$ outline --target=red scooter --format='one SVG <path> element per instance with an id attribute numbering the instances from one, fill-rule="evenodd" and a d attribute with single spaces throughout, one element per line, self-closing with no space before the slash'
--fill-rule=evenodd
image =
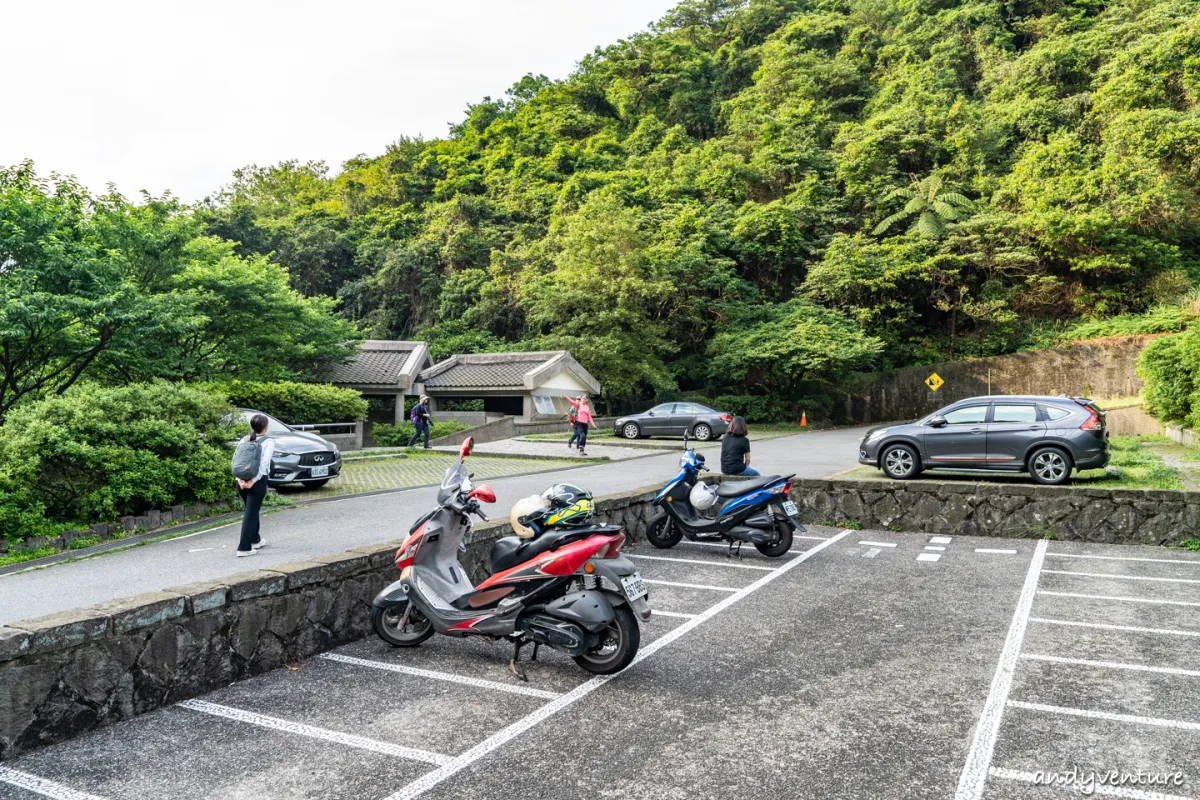
<path id="1" fill-rule="evenodd" d="M 506 537 L 493 544 L 490 553 L 491 577 L 473 586 L 457 557 L 474 515 L 486 521 L 479 504 L 495 502 L 495 494 L 486 484 L 474 488 L 464 463 L 473 446 L 473 438 L 463 444 L 458 462 L 447 471 L 438 495 L 439 507 L 416 522 L 395 558 L 401 576 L 374 599 L 371 618 L 375 632 L 394 647 L 414 647 L 436 633 L 459 637 L 471 635 L 510 639 L 514 644 L 509 666 L 516 678 L 527 680 L 516 664 L 523 646 L 533 643 L 533 661 L 541 644 L 570 655 L 581 668 L 596 674 L 613 674 L 632 663 L 640 643 L 639 620 L 650 619 L 646 585 L 632 563 L 619 552 L 626 538 L 618 526 L 590 525 L 547 529 L 530 538 Z"/>

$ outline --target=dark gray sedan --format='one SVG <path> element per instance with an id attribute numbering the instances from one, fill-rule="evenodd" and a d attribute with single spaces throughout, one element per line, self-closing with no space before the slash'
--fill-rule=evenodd
<path id="1" fill-rule="evenodd" d="M 957 471 L 1026 472 L 1038 483 L 1055 485 L 1067 482 L 1073 469 L 1093 469 L 1105 466 L 1109 462 L 1108 437 L 1104 412 L 1092 401 L 1084 398 L 1029 396 L 994 396 L 963 399 L 918 421 L 881 426 L 869 430 L 860 445 L 859 462 L 880 468 L 887 476 L 897 479 L 915 478 L 923 469 L 949 469 Z"/>
<path id="2" fill-rule="evenodd" d="M 628 439 L 649 438 L 653 436 L 682 436 L 686 433 L 695 440 L 704 441 L 718 438 L 726 432 L 734 416 L 730 413 L 714 410 L 701 404 L 688 402 L 662 403 L 642 413 L 621 417 L 616 420 L 614 428 L 615 435 Z"/>
<path id="3" fill-rule="evenodd" d="M 319 436 L 294 429 L 265 413 L 268 421 L 267 435 L 275 441 L 275 448 L 268 480 L 269 487 L 298 482 L 308 488 L 319 488 L 340 473 L 341 456 L 337 447 Z M 247 409 L 237 409 L 236 416 L 239 421 L 248 423 L 252 416 L 263 412 Z"/>

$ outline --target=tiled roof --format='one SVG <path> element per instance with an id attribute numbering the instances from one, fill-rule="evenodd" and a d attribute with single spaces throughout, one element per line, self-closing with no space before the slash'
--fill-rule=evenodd
<path id="1" fill-rule="evenodd" d="M 364 385 L 395 386 L 401 385 L 404 367 L 413 351 L 423 344 L 419 342 L 369 340 L 361 343 L 359 353 L 346 364 L 334 365 L 327 365 L 320 376 L 329 383 Z"/>
<path id="2" fill-rule="evenodd" d="M 524 374 L 540 366 L 550 359 L 544 358 L 535 360 L 509 361 L 494 363 L 473 363 L 461 361 L 448 369 L 424 379 L 425 389 L 448 388 L 485 388 L 489 389 L 524 388 Z"/>

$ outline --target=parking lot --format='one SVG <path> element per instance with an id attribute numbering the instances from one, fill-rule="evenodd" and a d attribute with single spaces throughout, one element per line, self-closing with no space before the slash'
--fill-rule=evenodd
<path id="1" fill-rule="evenodd" d="M 509 648 L 502 643 L 435 637 L 414 650 L 392 650 L 374 637 L 0 765 L 0 798 L 346 798 L 374 800 L 413 798 L 1046 798 L 1074 796 L 1068 789 L 1035 785 L 1039 772 L 1183 772 L 1182 785 L 1095 787 L 1099 796 L 1163 798 L 1200 796 L 1200 591 L 1200 554 L 1161 549 L 812 528 L 783 559 L 767 560 L 751 550 L 732 560 L 720 546 L 683 544 L 668 552 L 642 546 L 628 550 L 649 583 L 655 617 L 644 625 L 639 659 L 617 677 L 591 677 L 563 655 L 543 649 L 521 684 L 506 671 Z"/>

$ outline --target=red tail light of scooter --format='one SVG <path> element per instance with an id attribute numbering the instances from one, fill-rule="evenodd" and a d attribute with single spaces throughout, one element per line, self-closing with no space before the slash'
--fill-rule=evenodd
<path id="1" fill-rule="evenodd" d="M 593 558 L 604 559 L 616 558 L 620 555 L 620 551 L 626 541 L 625 533 L 616 533 L 612 541 L 602 546 L 593 556 Z"/>

